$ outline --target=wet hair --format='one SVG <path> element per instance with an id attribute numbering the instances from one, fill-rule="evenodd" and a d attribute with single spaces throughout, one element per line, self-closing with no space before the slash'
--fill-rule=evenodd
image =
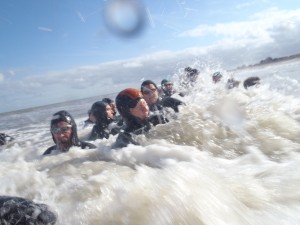
<path id="1" fill-rule="evenodd" d="M 96 119 L 96 124 L 105 123 L 105 124 L 109 124 L 111 121 L 111 119 L 107 118 L 107 114 L 106 109 L 107 105 L 110 105 L 106 102 L 102 101 L 98 101 L 94 103 L 91 108 L 91 112 L 94 116 Z"/>
<path id="2" fill-rule="evenodd" d="M 107 103 L 110 104 L 115 102 L 111 99 L 109 98 L 103 98 L 102 101 Z"/>
<path id="3" fill-rule="evenodd" d="M 154 85 L 157 90 L 158 90 L 158 87 L 157 86 L 153 81 L 149 80 L 145 80 L 141 85 L 141 91 L 143 94 L 143 87 L 151 84 Z"/>

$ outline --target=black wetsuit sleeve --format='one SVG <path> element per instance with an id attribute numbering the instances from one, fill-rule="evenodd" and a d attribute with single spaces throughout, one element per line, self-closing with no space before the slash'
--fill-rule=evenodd
<path id="1" fill-rule="evenodd" d="M 110 134 L 115 135 L 119 133 L 120 131 L 120 127 L 119 126 L 115 126 L 117 127 L 113 127 L 110 131 Z"/>
<path id="2" fill-rule="evenodd" d="M 105 138 L 108 139 L 109 137 L 109 133 L 104 130 L 103 128 L 96 125 L 95 124 L 92 130 L 91 134 L 89 138 L 89 140 L 92 140 L 93 141 L 97 139 L 101 139 Z"/>
<path id="3" fill-rule="evenodd" d="M 93 149 L 97 148 L 95 145 L 88 142 L 81 142 L 81 148 L 84 149 Z"/>
<path id="4" fill-rule="evenodd" d="M 56 149 L 56 145 L 53 146 L 48 148 L 43 154 L 44 155 L 52 154 L 51 153 L 52 151 Z"/>
<path id="5" fill-rule="evenodd" d="M 124 132 L 120 132 L 118 136 L 116 142 L 113 144 L 112 148 L 121 148 L 125 147 L 129 144 L 139 145 L 139 143 L 138 143 L 132 139 L 132 137 L 130 133 Z"/>
<path id="6" fill-rule="evenodd" d="M 115 118 L 115 121 L 119 127 L 123 126 L 124 124 L 123 118 L 119 115 L 118 114 Z"/>
<path id="7" fill-rule="evenodd" d="M 149 122 L 154 126 L 158 125 L 159 124 L 164 124 L 169 122 L 169 120 L 162 115 L 160 114 L 153 114 L 155 115 L 150 115 L 149 118 Z"/>
<path id="8" fill-rule="evenodd" d="M 184 103 L 181 101 L 175 98 L 169 97 L 167 97 L 163 99 L 161 103 L 162 103 L 163 107 L 168 107 L 172 108 L 175 112 L 179 112 L 179 108 L 178 107 L 179 105 L 183 105 Z"/>
<path id="9" fill-rule="evenodd" d="M 56 214 L 49 210 L 48 206 L 44 204 L 39 204 L 32 201 L 28 199 L 12 196 L 0 196 L 0 209 L 1 213 L 0 224 L 7 224 L 11 225 L 18 224 L 26 225 L 28 224 L 51 225 L 55 225 L 57 218 Z"/>
<path id="10" fill-rule="evenodd" d="M 91 134 L 88 140 L 89 140 L 93 141 L 97 139 L 98 135 L 97 134 L 97 130 L 95 125 L 94 125 L 92 130 L 91 133 Z"/>

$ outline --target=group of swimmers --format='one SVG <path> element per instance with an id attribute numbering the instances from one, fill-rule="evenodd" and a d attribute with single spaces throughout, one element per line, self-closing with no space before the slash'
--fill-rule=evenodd
<path id="1" fill-rule="evenodd" d="M 179 113 L 179 106 L 184 104 L 181 100 L 171 97 L 172 93 L 169 81 L 163 80 L 163 86 L 161 90 L 152 80 L 145 80 L 141 85 L 141 89 L 129 88 L 122 90 L 117 96 L 115 102 L 111 99 L 105 98 L 94 103 L 88 112 L 89 118 L 84 122 L 94 124 L 90 135 L 87 141 L 83 141 L 78 138 L 77 130 L 77 126 L 73 117 L 66 111 L 62 110 L 54 114 L 50 124 L 52 137 L 55 145 L 47 149 L 43 155 L 51 154 L 54 151 L 67 152 L 73 146 L 77 146 L 83 149 L 88 149 L 97 148 L 94 144 L 87 142 L 99 139 L 107 139 L 112 135 L 118 135 L 116 141 L 113 145 L 113 148 L 120 148 L 125 147 L 129 144 L 139 145 L 135 137 L 138 135 L 146 133 L 154 126 L 169 122 L 168 114 Z"/>
<path id="2" fill-rule="evenodd" d="M 125 147 L 129 144 L 139 145 L 137 136 L 141 134 L 145 134 L 153 127 L 159 124 L 164 124 L 169 122 L 170 118 L 174 117 L 179 111 L 179 106 L 184 105 L 184 102 L 171 96 L 176 93 L 171 81 L 163 78 L 160 89 L 152 80 L 146 80 L 141 84 L 140 89 L 130 88 L 125 89 L 118 93 L 115 101 L 109 98 L 105 98 L 94 103 L 88 112 L 89 118 L 84 122 L 87 124 L 93 124 L 93 128 L 87 141 L 80 141 L 77 134 L 77 127 L 74 118 L 66 111 L 60 111 L 54 114 L 50 124 L 51 128 L 51 132 L 55 145 L 47 149 L 43 155 L 47 155 L 51 153 L 55 150 L 62 152 L 66 152 L 73 146 L 78 146 L 84 149 L 89 149 L 96 148 L 94 144 L 87 142 L 99 139 L 107 139 L 112 135 L 118 135 L 115 142 L 111 147 L 115 149 Z M 187 86 L 193 86 L 196 81 L 199 74 L 199 70 L 187 67 L 183 78 L 182 85 Z M 251 86 L 259 84 L 260 79 L 257 77 L 250 77 L 243 82 L 246 89 Z M 228 79 L 227 84 L 228 89 L 238 86 L 240 82 L 233 79 Z M 221 80 L 222 76 L 221 72 L 217 72 L 212 75 L 213 82 L 217 83 Z M 184 93 L 177 93 L 181 96 L 184 96 Z"/>
<path id="3" fill-rule="evenodd" d="M 253 77 L 248 77 L 243 83 L 244 88 L 247 89 L 252 86 L 256 86 L 257 87 L 260 83 L 260 78 L 256 76 L 251 76 Z M 233 78 L 229 78 L 227 81 L 226 85 L 227 89 L 231 89 L 237 87 L 239 87 L 240 81 L 236 80 Z M 220 82 L 223 76 L 222 75 L 220 72 L 215 72 L 214 74 L 213 72 L 212 79 L 214 83 L 216 83 Z"/>

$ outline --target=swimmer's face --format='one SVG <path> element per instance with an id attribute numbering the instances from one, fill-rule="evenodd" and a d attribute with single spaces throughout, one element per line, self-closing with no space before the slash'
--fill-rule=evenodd
<path id="1" fill-rule="evenodd" d="M 110 105 L 108 105 L 107 104 L 106 109 L 107 118 L 113 119 L 114 117 L 114 111 Z"/>
<path id="2" fill-rule="evenodd" d="M 131 114 L 132 115 L 140 119 L 145 120 L 149 115 L 149 108 L 145 100 L 144 99 L 140 99 L 134 108 L 130 108 L 129 110 Z"/>
<path id="3" fill-rule="evenodd" d="M 114 102 L 110 103 L 110 106 L 113 111 L 114 117 L 117 113 L 116 106 Z"/>
<path id="4" fill-rule="evenodd" d="M 172 91 L 173 87 L 173 83 L 169 83 L 171 82 L 164 84 L 164 89 L 168 91 Z"/>
<path id="5" fill-rule="evenodd" d="M 142 95 L 143 93 L 144 98 L 149 106 L 152 106 L 158 99 L 158 91 L 156 87 L 152 84 L 148 84 L 150 85 L 143 86 L 142 91 L 143 89 Z"/>
<path id="6" fill-rule="evenodd" d="M 56 143 L 66 144 L 70 142 L 71 142 L 72 134 L 72 126 L 69 124 L 63 121 L 56 123 L 51 129 L 51 132 L 53 135 Z"/>

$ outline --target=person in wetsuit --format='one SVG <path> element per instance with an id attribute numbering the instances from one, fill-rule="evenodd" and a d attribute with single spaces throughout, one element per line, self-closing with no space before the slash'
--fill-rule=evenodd
<path id="1" fill-rule="evenodd" d="M 243 83 L 244 88 L 247 89 L 249 88 L 247 87 L 251 87 L 253 86 L 258 87 L 258 86 L 260 83 L 260 78 L 256 76 L 257 77 L 250 77 L 246 79 Z"/>
<path id="2" fill-rule="evenodd" d="M 114 111 L 108 103 L 103 101 L 98 101 L 93 104 L 91 110 L 96 119 L 96 121 L 91 133 L 89 140 L 103 139 L 104 138 L 108 139 L 110 134 L 115 135 L 119 132 L 120 128 L 119 127 L 115 122 L 114 117 L 115 119 Z"/>
<path id="3" fill-rule="evenodd" d="M 117 114 L 116 106 L 114 100 L 113 100 L 109 98 L 103 98 L 102 101 L 110 105 L 111 108 L 113 112 L 113 115 L 116 116 Z"/>
<path id="4" fill-rule="evenodd" d="M 216 72 L 215 73 L 214 72 L 212 76 L 212 80 L 215 84 L 216 83 L 220 82 L 223 76 L 220 72 Z"/>
<path id="5" fill-rule="evenodd" d="M 197 80 L 200 73 L 197 69 L 189 67 L 186 67 L 184 70 L 184 75 L 182 83 L 182 85 L 188 88 L 193 87 L 195 84 Z"/>
<path id="6" fill-rule="evenodd" d="M 4 133 L 0 133 L 0 145 L 4 145 L 14 140 L 14 138 Z"/>
<path id="7" fill-rule="evenodd" d="M 165 97 L 170 97 L 177 92 L 175 90 L 173 87 L 173 83 L 170 81 L 166 79 L 163 79 L 161 82 L 161 84 L 160 97 L 164 98 Z"/>
<path id="8" fill-rule="evenodd" d="M 96 148 L 96 146 L 90 143 L 79 140 L 77 133 L 77 126 L 74 119 L 73 118 L 67 111 L 63 110 L 53 114 L 50 124 L 50 129 L 52 136 L 55 145 L 47 149 L 43 154 L 43 155 L 47 155 L 52 153 L 55 149 L 61 152 L 67 152 L 73 146 L 77 146 L 82 148 L 83 149 L 89 149 Z"/>
<path id="9" fill-rule="evenodd" d="M 138 90 L 133 88 L 127 88 L 119 93 L 116 98 L 116 104 L 117 108 L 123 119 L 126 125 L 124 129 L 121 130 L 115 142 L 112 147 L 115 148 L 121 148 L 125 147 L 129 144 L 140 145 L 134 138 L 138 135 L 147 133 L 151 128 L 152 126 L 149 120 L 149 108 L 146 102 L 143 97 L 142 93 Z"/>
<path id="10" fill-rule="evenodd" d="M 163 79 L 161 82 L 161 89 L 159 91 L 159 96 L 162 98 L 167 97 L 171 97 L 172 95 L 177 93 L 178 92 L 174 89 L 173 82 L 169 81 L 171 80 Z M 183 92 L 179 92 L 178 95 L 182 97 L 184 96 L 184 93 Z"/>
<path id="11" fill-rule="evenodd" d="M 161 124 L 168 122 L 164 114 L 164 108 L 169 108 L 173 109 L 175 113 L 179 112 L 179 105 L 185 104 L 181 101 L 175 98 L 169 97 L 160 98 L 157 86 L 153 81 L 149 80 L 145 80 L 141 85 L 141 91 L 149 107 L 151 113 L 150 115 L 150 119 L 154 125 Z"/>
<path id="12" fill-rule="evenodd" d="M 84 122 L 84 124 L 83 128 L 85 128 L 89 126 L 90 125 L 91 125 L 95 124 L 96 120 L 95 116 L 91 113 L 91 109 L 89 109 L 88 112 L 88 120 L 87 118 Z"/>
<path id="13" fill-rule="evenodd" d="M 109 98 L 103 98 L 102 101 L 108 103 L 112 109 L 113 111 L 114 119 L 118 126 L 120 126 L 120 127 L 124 125 L 123 120 L 120 114 L 118 114 L 116 107 L 115 101 Z"/>
<path id="14" fill-rule="evenodd" d="M 10 196 L 0 196 L 0 224 L 3 225 L 55 225 L 57 218 L 56 214 L 49 210 L 48 206 L 44 204 L 39 204 L 27 199 L 18 197 Z"/>

